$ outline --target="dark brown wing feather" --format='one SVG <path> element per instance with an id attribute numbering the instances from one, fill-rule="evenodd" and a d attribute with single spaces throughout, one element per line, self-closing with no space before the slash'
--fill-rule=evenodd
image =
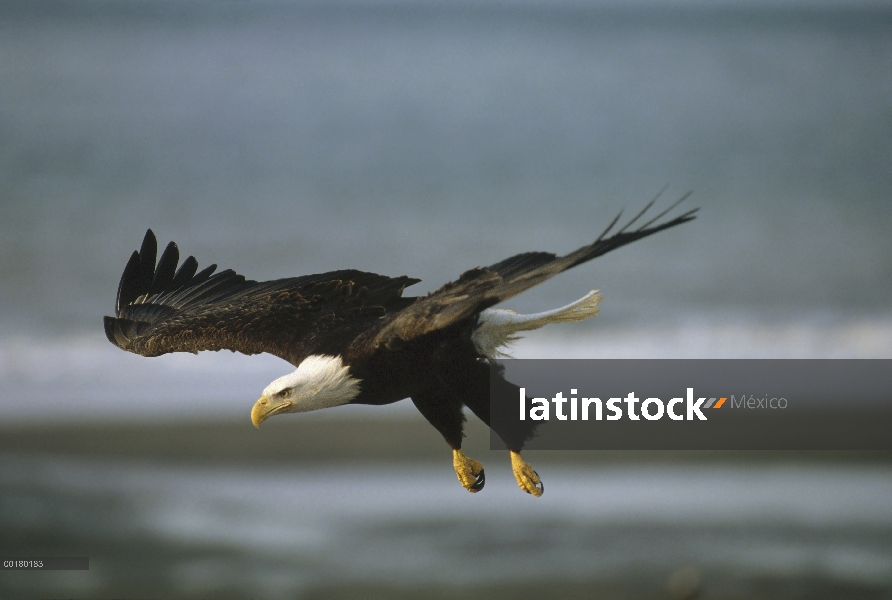
<path id="1" fill-rule="evenodd" d="M 395 337 L 406 341 L 449 326 L 470 317 L 491 306 L 514 296 L 566 270 L 640 239 L 694 219 L 697 209 L 693 209 L 667 221 L 660 222 L 663 217 L 691 194 L 687 194 L 636 229 L 631 229 L 653 205 L 656 198 L 620 229 L 608 236 L 621 216 L 621 212 L 594 242 L 562 257 L 550 253 L 534 252 L 520 254 L 485 268 L 476 268 L 463 273 L 457 281 L 451 282 L 393 316 L 390 322 L 379 331 L 375 338 L 374 345 L 391 345 Z"/>
<path id="2" fill-rule="evenodd" d="M 198 264 L 190 255 L 177 270 L 179 254 L 176 244 L 170 242 L 156 266 L 157 244 L 153 232 L 148 230 L 140 250 L 133 253 L 121 278 L 116 303 L 116 316 L 104 318 L 106 335 L 112 343 L 125 350 L 146 356 L 155 356 L 172 352 L 228 349 L 246 354 L 271 353 L 297 365 L 308 355 L 314 353 L 340 354 L 359 333 L 388 313 L 404 309 L 416 299 L 400 297 L 404 288 L 419 281 L 405 276 L 395 278 L 353 270 L 346 270 L 264 282 L 249 280 L 229 269 L 213 275 L 214 265 L 196 274 Z"/>

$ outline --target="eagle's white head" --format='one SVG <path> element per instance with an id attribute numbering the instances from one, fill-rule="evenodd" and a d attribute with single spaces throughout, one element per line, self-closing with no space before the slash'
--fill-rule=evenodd
<path id="1" fill-rule="evenodd" d="M 360 380 L 350 376 L 349 369 L 340 356 L 312 355 L 302 361 L 295 371 L 277 379 L 267 386 L 251 411 L 252 422 L 258 429 L 262 422 L 275 414 L 312 411 L 346 404 L 358 396 Z"/>

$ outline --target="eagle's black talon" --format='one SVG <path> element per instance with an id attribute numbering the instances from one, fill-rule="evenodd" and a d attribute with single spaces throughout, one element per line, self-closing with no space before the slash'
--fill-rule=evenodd
<path id="1" fill-rule="evenodd" d="M 476 492 L 482 490 L 485 484 L 485 473 L 483 469 L 476 475 L 475 483 L 470 487 L 471 492 Z"/>

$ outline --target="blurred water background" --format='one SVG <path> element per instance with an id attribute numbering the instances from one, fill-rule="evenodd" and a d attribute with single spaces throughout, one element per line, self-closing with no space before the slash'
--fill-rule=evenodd
<path id="1" fill-rule="evenodd" d="M 466 269 L 528 250 L 569 251 L 594 238 L 620 209 L 635 211 L 667 184 L 665 203 L 692 189 L 699 220 L 606 256 L 512 300 L 509 308 L 534 312 L 566 304 L 594 288 L 603 292 L 602 312 L 590 322 L 533 333 L 514 348 L 515 357 L 892 357 L 892 11 L 885 2 L 693 2 L 362 0 L 255 2 L 42 0 L 0 3 L 0 418 L 3 424 L 0 512 L 4 552 L 92 552 L 90 573 L 3 573 L 3 597 L 72 589 L 93 596 L 145 589 L 145 596 L 308 597 L 371 587 L 379 597 L 457 588 L 489 597 L 558 584 L 567 596 L 667 597 L 695 578 L 704 597 L 871 597 L 892 595 L 892 523 L 889 461 L 777 457 L 746 462 L 672 456 L 549 458 L 548 492 L 538 504 L 516 490 L 498 452 L 487 460 L 486 491 L 470 497 L 455 483 L 445 446 L 409 407 L 340 409 L 280 426 L 298 436 L 320 427 L 351 449 L 313 454 L 310 444 L 262 446 L 263 432 L 236 444 L 250 466 L 212 441 L 249 427 L 248 410 L 264 385 L 290 369 L 277 358 L 214 354 L 142 358 L 121 352 L 105 341 L 100 317 L 111 312 L 120 272 L 148 227 L 197 258 L 260 280 L 344 268 L 423 278 L 408 294 L 430 292 Z M 158 433 L 173 421 L 194 423 L 176 439 Z M 365 458 L 385 427 L 393 448 Z M 405 447 L 395 441 L 402 429 L 419 439 Z"/>

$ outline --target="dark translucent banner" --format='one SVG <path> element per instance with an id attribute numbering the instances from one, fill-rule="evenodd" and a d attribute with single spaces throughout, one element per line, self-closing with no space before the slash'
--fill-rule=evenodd
<path id="1" fill-rule="evenodd" d="M 892 360 L 532 360 L 506 359 L 493 372 L 491 383 L 491 448 L 505 448 L 502 440 L 535 435 L 526 442 L 525 449 L 680 450 L 892 450 Z"/>

